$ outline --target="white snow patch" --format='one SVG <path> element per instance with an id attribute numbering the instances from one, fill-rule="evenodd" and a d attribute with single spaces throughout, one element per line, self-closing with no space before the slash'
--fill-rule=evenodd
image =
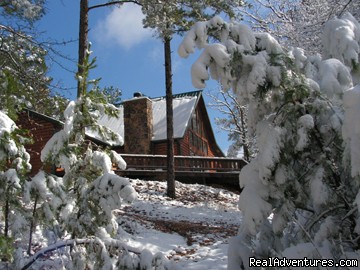
<path id="1" fill-rule="evenodd" d="M 101 114 L 98 119 L 97 124 L 108 129 L 114 133 L 115 137 L 116 138 L 110 138 L 101 136 L 97 130 L 93 130 L 88 128 L 86 128 L 86 135 L 99 140 L 104 141 L 110 145 L 116 146 L 119 145 L 123 145 L 124 141 L 123 139 L 124 137 L 124 131 L 123 110 L 123 106 L 118 107 L 120 108 L 113 108 L 116 110 L 117 116 L 110 116 L 104 113 Z"/>
<path id="2" fill-rule="evenodd" d="M 92 162 L 95 167 L 102 169 L 103 173 L 108 173 L 112 172 L 112 163 L 110 158 L 106 153 L 99 151 L 94 151 L 92 155 Z"/>
<path id="3" fill-rule="evenodd" d="M 350 156 L 351 170 L 351 175 L 354 177 L 360 174 L 360 123 L 359 119 L 360 111 L 360 84 L 344 93 L 343 103 L 345 112 L 344 113 L 344 119 L 342 132 L 343 138 L 346 144 L 346 149 L 345 147 L 346 154 Z"/>
<path id="4" fill-rule="evenodd" d="M 298 140 L 297 144 L 295 148 L 296 151 L 301 151 L 307 146 L 309 142 L 309 138 L 308 133 L 310 130 L 314 128 L 314 121 L 313 117 L 309 114 L 307 114 L 300 117 L 297 122 L 298 128 L 297 132 L 298 136 Z"/>
<path id="5" fill-rule="evenodd" d="M 345 91 L 352 87 L 352 78 L 349 69 L 342 63 L 336 59 L 329 59 L 322 61 L 319 65 L 319 83 L 321 91 L 327 95 L 330 99 L 341 100 L 344 91 Z"/>
<path id="6" fill-rule="evenodd" d="M 269 195 L 269 191 L 267 186 L 261 181 L 259 177 L 260 173 L 258 169 L 258 160 L 254 159 L 247 165 L 241 170 L 240 177 L 240 187 L 244 188 L 241 194 L 239 201 L 239 208 L 242 212 L 243 218 L 242 228 L 246 228 L 251 234 L 255 235 L 259 227 L 263 222 L 270 214 L 272 209 L 271 205 L 266 201 Z"/>
<path id="7" fill-rule="evenodd" d="M 329 191 L 327 190 L 327 186 L 325 185 L 323 181 L 324 175 L 324 169 L 320 167 L 316 170 L 314 174 L 309 177 L 310 183 L 310 187 L 311 195 L 314 205 L 315 210 L 319 210 L 322 205 L 326 204 L 327 201 L 329 197 Z"/>
<path id="8" fill-rule="evenodd" d="M 353 63 L 358 64 L 360 59 L 358 59 L 360 51 L 359 47 L 360 37 L 360 28 L 359 24 L 351 14 L 347 13 L 340 18 L 336 18 L 327 22 L 325 25 L 323 38 L 324 52 L 324 58 L 335 58 L 346 64 L 346 65 L 351 67 Z"/>
<path id="9" fill-rule="evenodd" d="M 259 173 L 259 180 L 260 178 L 265 184 L 271 175 L 272 170 L 280 158 L 280 151 L 283 144 L 283 137 L 285 134 L 285 130 L 278 127 L 274 127 L 266 121 L 261 121 L 263 122 L 258 123 L 257 128 L 258 144 L 260 150 L 257 159 L 260 164 L 259 165 L 260 170 Z"/>

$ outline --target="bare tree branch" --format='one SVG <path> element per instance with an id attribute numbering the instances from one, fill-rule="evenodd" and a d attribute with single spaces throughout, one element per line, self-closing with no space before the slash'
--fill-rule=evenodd
<path id="1" fill-rule="evenodd" d="M 97 8 L 110 6 L 118 4 L 129 3 L 133 3 L 141 6 L 141 3 L 138 1 L 124 0 L 126 1 L 114 1 L 105 3 L 92 6 L 91 6 L 87 9 L 90 10 Z"/>

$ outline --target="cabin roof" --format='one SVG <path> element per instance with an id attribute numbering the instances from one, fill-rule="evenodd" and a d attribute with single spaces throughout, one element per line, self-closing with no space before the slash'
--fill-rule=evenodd
<path id="1" fill-rule="evenodd" d="M 24 108 L 24 112 L 26 112 L 29 116 L 33 118 L 37 118 L 53 124 L 57 126 L 62 127 L 64 126 L 64 122 L 62 121 L 35 111 L 31 109 L 27 108 Z M 100 135 L 95 134 L 90 130 L 86 130 L 86 135 L 98 143 L 107 144 L 105 145 L 113 146 L 117 146 L 111 142 L 105 142 L 102 138 L 101 140 Z M 115 119 L 110 119 L 113 120 L 117 120 Z"/>
<path id="2" fill-rule="evenodd" d="M 99 125 L 104 126 L 108 128 L 113 132 L 119 135 L 123 138 L 124 138 L 124 129 L 123 112 L 123 108 L 122 106 L 118 108 L 117 107 L 118 113 L 118 118 L 114 117 L 110 117 L 107 115 L 103 115 L 99 118 L 98 123 Z M 85 130 L 86 135 L 98 141 L 111 146 L 117 146 L 116 143 L 109 141 L 104 141 L 104 140 L 99 133 L 94 130 L 89 130 L 91 129 L 86 128 L 86 132 Z"/>
<path id="3" fill-rule="evenodd" d="M 194 92 L 189 92 L 173 95 L 174 134 L 175 139 L 184 137 L 189 121 L 194 110 L 201 95 L 202 91 L 192 91 Z M 166 140 L 166 97 L 158 97 L 156 98 L 148 98 L 152 101 L 153 133 L 152 141 Z M 121 104 L 117 107 L 119 118 L 103 116 L 99 119 L 99 124 L 107 127 L 124 138 L 124 116 L 123 105 Z M 95 133 L 90 134 L 87 132 L 88 135 L 99 140 L 101 138 Z"/>

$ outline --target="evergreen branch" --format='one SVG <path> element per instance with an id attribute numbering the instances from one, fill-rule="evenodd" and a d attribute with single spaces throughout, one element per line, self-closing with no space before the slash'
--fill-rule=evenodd
<path id="1" fill-rule="evenodd" d="M 61 42 L 53 41 L 40 42 L 35 40 L 30 36 L 17 31 L 11 27 L 0 24 L 0 29 L 4 31 L 8 32 L 20 38 L 25 40 L 30 43 L 48 52 L 52 52 L 55 56 L 59 56 L 64 59 L 68 60 L 75 63 L 76 61 L 63 54 L 59 51 L 53 48 L 53 46 L 58 45 L 65 45 L 69 43 L 75 42 L 78 40 L 70 40 Z M 63 69 L 69 72 L 73 73 L 75 72 L 71 70 L 63 65 L 63 64 L 50 54 L 46 55 L 55 63 Z M 16 63 L 13 58 L 12 61 L 13 61 L 15 65 Z M 6 53 L 6 50 L 2 52 Z"/>
<path id="2" fill-rule="evenodd" d="M 306 230 L 311 230 L 312 226 L 316 223 L 323 217 L 329 213 L 333 211 L 341 208 L 345 208 L 345 204 L 340 204 L 342 205 L 339 205 L 332 207 L 328 209 L 327 209 L 314 218 L 306 227 Z"/>
<path id="3" fill-rule="evenodd" d="M 343 221 L 347 218 L 349 217 L 356 212 L 357 212 L 358 208 L 357 206 L 355 207 L 354 207 L 342 218 L 342 222 Z"/>
<path id="4" fill-rule="evenodd" d="M 318 248 L 315 243 L 311 237 L 311 235 L 309 233 L 298 220 L 293 217 L 293 220 L 300 228 L 305 234 L 314 247 L 320 258 L 324 258 L 323 257 L 320 252 Z M 330 269 L 327 267 L 326 265 L 326 269 Z"/>
<path id="5" fill-rule="evenodd" d="M 77 245 L 84 245 L 99 244 L 100 239 L 95 238 L 93 239 L 71 239 L 60 241 L 56 243 L 42 249 L 37 252 L 31 257 L 29 259 L 28 263 L 24 266 L 20 270 L 25 270 L 29 268 L 36 260 L 44 256 L 48 253 L 65 247 L 73 247 Z M 109 246 L 113 248 L 117 248 L 125 250 L 139 255 L 141 252 L 140 250 L 129 246 L 116 239 L 111 239 L 110 243 L 105 241 L 105 245 Z"/>

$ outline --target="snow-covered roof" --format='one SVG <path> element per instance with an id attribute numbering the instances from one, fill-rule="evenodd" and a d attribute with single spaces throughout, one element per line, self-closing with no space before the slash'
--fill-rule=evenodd
<path id="1" fill-rule="evenodd" d="M 174 138 L 182 138 L 184 135 L 192 113 L 195 107 L 197 99 L 197 96 L 186 96 L 184 97 L 178 97 L 173 99 L 174 131 Z M 153 122 L 153 141 L 164 140 L 167 138 L 166 122 L 166 98 L 159 98 L 161 99 L 152 100 Z"/>
<path id="2" fill-rule="evenodd" d="M 117 108 L 118 112 L 118 118 L 114 117 L 110 117 L 107 115 L 102 115 L 98 121 L 98 124 L 104 126 L 108 128 L 115 133 L 121 136 L 121 138 L 124 138 L 124 123 L 123 118 L 124 120 L 123 111 L 123 106 L 119 106 L 121 107 Z M 86 135 L 90 137 L 94 138 L 100 141 L 103 141 L 103 138 L 96 131 L 92 131 L 87 129 L 86 131 Z M 116 143 L 108 141 L 104 142 L 113 146 L 117 145 Z"/>
<path id="3" fill-rule="evenodd" d="M 118 109 L 119 113 L 118 112 L 119 118 L 111 117 L 109 117 L 106 115 L 101 116 L 98 122 L 99 124 L 107 127 L 113 131 L 115 133 L 121 136 L 121 138 L 124 138 L 123 114 L 123 108 L 121 107 L 116 109 Z M 86 136 L 112 146 L 117 146 L 118 144 L 117 142 L 113 141 L 108 141 L 110 140 L 104 141 L 104 140 L 99 133 L 93 130 L 86 128 L 85 131 Z M 64 126 L 64 122 L 54 118 L 45 115 L 27 108 L 28 109 L 25 109 L 29 114 L 33 116 L 35 115 L 40 118 L 45 120 L 56 124 L 62 126 Z"/>
<path id="4" fill-rule="evenodd" d="M 184 135 L 191 116 L 194 110 L 197 103 L 198 98 L 201 91 L 196 91 L 187 93 L 179 94 L 173 96 L 173 105 L 174 127 L 174 138 L 182 138 Z M 152 103 L 153 129 L 153 134 L 152 141 L 166 140 L 166 100 L 164 96 L 159 98 L 151 98 Z M 100 124 L 107 127 L 124 138 L 124 118 L 123 107 L 121 104 L 118 109 L 119 109 L 119 118 L 110 118 L 106 116 L 102 116 L 99 121 L 99 125 Z M 100 138 L 97 138 L 93 133 L 92 136 L 100 140 Z"/>

